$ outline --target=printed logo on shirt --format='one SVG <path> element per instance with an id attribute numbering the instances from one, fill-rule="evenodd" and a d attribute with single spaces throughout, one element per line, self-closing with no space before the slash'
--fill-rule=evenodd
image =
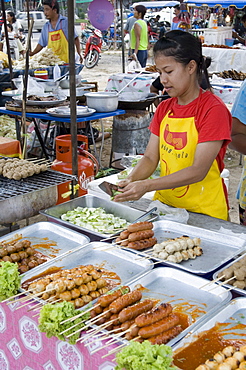
<path id="1" fill-rule="evenodd" d="M 56 41 L 61 39 L 61 37 L 60 33 L 54 33 L 56 34 L 52 34 L 51 37 L 51 41 Z"/>
<path id="2" fill-rule="evenodd" d="M 164 130 L 164 138 L 166 142 L 167 143 L 172 146 L 177 150 L 180 150 L 184 148 L 187 144 L 187 132 L 173 132 L 169 131 L 169 125 L 167 124 Z"/>

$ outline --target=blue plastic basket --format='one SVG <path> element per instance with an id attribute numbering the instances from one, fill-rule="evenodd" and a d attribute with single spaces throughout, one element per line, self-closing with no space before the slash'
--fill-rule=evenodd
<path id="1" fill-rule="evenodd" d="M 225 38 L 225 45 L 228 46 L 232 47 L 234 43 L 234 39 L 232 38 Z"/>

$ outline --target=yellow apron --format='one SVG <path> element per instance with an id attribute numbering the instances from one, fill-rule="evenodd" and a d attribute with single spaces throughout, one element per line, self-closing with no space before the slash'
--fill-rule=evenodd
<path id="1" fill-rule="evenodd" d="M 62 29 L 58 29 L 60 30 L 53 31 L 49 31 L 48 38 L 48 44 L 47 46 L 53 50 L 54 54 L 58 56 L 61 60 L 67 63 L 69 62 L 68 49 L 68 42 Z"/>
<path id="2" fill-rule="evenodd" d="M 189 185 L 172 189 L 156 191 L 154 198 L 166 204 L 179 208 L 184 208 L 192 212 L 206 214 L 210 216 L 226 220 L 228 219 L 228 209 L 225 194 L 223 188 L 223 181 L 220 175 L 220 171 L 216 160 L 215 159 L 207 175 L 202 181 Z M 195 117 L 181 118 L 173 118 L 170 110 L 161 122 L 160 129 L 160 154 L 161 176 L 165 176 L 176 172 L 193 164 L 198 138 L 198 132 L 195 123 Z"/>

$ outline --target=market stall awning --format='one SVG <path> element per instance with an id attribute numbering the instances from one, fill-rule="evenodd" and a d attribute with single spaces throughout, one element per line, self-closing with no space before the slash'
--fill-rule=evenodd
<path id="1" fill-rule="evenodd" d="M 246 5 L 245 1 L 233 0 L 211 0 L 195 0 L 197 1 L 184 0 L 184 3 L 193 4 L 191 5 L 200 6 L 205 6 L 207 5 L 209 7 L 222 6 L 223 8 L 227 8 L 230 6 L 234 6 L 238 8 L 242 8 L 246 6 Z"/>
<path id="2" fill-rule="evenodd" d="M 142 5 L 146 7 L 147 8 L 158 8 L 169 7 L 173 7 L 178 4 L 180 4 L 180 2 L 178 1 L 151 1 L 149 2 L 145 1 L 143 2 L 139 2 L 135 3 L 130 7 L 132 8 L 137 5 Z"/>

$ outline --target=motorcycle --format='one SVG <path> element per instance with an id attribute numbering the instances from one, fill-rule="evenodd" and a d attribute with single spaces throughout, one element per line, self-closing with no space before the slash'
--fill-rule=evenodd
<path id="1" fill-rule="evenodd" d="M 86 27 L 83 31 L 82 29 L 81 38 L 81 44 L 82 48 L 84 48 L 89 37 L 93 34 L 94 28 L 87 27 L 87 29 Z"/>
<path id="2" fill-rule="evenodd" d="M 91 35 L 88 39 L 86 43 L 84 55 L 84 59 L 86 68 L 90 69 L 97 65 L 101 55 L 102 43 L 102 33 L 100 30 L 96 29 L 94 30 L 93 31 L 93 35 Z"/>

